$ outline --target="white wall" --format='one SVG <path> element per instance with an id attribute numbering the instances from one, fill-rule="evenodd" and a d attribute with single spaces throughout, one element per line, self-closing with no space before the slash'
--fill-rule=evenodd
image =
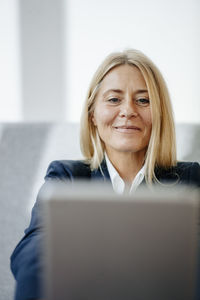
<path id="1" fill-rule="evenodd" d="M 98 65 L 109 52 L 130 47 L 142 50 L 146 54 L 156 63 L 162 72 L 168 84 L 172 99 L 176 121 L 189 122 L 200 122 L 200 98 L 198 90 L 199 84 L 200 54 L 200 34 L 199 30 L 200 26 L 200 6 L 199 1 L 193 0 L 150 0 L 142 0 L 138 1 L 128 0 L 119 1 L 113 0 L 103 0 L 99 1 L 87 0 L 69 0 L 67 9 L 68 27 L 67 33 L 68 55 L 67 66 L 68 64 L 68 85 L 67 98 L 70 99 L 66 117 L 72 120 L 79 120 L 82 103 L 91 77 Z"/>
<path id="2" fill-rule="evenodd" d="M 19 121 L 21 118 L 21 87 L 20 66 L 19 43 L 19 25 L 18 2 L 15 0 L 1 0 L 0 3 L 0 121 Z"/>

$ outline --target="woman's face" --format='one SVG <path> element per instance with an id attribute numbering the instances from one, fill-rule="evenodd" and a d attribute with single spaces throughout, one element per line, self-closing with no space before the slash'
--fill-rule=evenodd
<path id="1" fill-rule="evenodd" d="M 100 136 L 105 145 L 106 152 L 111 155 L 121 152 L 141 153 L 145 154 L 150 139 L 152 124 L 152 122 L 149 97 L 145 81 L 140 71 L 137 67 L 128 65 L 122 65 L 114 68 L 105 76 L 102 82 L 96 98 L 92 120 L 94 124 L 97 128 Z"/>

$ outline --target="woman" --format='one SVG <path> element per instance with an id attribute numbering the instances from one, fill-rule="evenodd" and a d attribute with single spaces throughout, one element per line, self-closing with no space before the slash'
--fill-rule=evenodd
<path id="1" fill-rule="evenodd" d="M 170 184 L 187 184 L 200 187 L 200 167 L 198 163 L 189 163 L 177 162 L 176 156 L 175 135 L 171 104 L 167 88 L 163 78 L 156 66 L 141 52 L 134 50 L 128 50 L 121 53 L 115 53 L 108 56 L 100 66 L 93 77 L 86 99 L 81 122 L 81 148 L 86 161 L 56 161 L 50 164 L 45 180 L 54 179 L 64 180 L 85 179 L 90 180 L 103 179 L 111 181 L 114 190 L 118 193 L 133 193 L 142 183 L 151 186 L 156 183 L 166 186 Z M 25 236 L 17 246 L 11 258 L 11 267 L 17 282 L 16 299 L 33 299 L 40 298 L 42 293 L 40 285 L 42 277 L 42 261 L 39 244 L 42 237 L 41 227 L 38 218 L 38 203 L 36 202 L 32 212 L 32 219 L 29 227 L 25 232 Z"/>

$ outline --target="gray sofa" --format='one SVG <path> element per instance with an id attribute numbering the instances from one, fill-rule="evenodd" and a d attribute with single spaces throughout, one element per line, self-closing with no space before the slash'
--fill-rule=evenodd
<path id="1" fill-rule="evenodd" d="M 83 158 L 79 149 L 79 128 L 78 124 L 66 123 L 59 124 L 43 123 L 1 123 L 0 126 L 0 243 L 1 247 L 0 258 L 0 300 L 8 300 L 13 299 L 14 289 L 15 282 L 9 268 L 9 258 L 16 244 L 23 235 L 23 231 L 29 224 L 31 208 L 33 205 L 38 191 L 43 182 L 44 175 L 49 164 L 52 160 L 63 159 L 78 159 Z M 178 160 L 195 161 L 200 162 L 200 125 L 190 124 L 177 124 L 177 132 Z"/>

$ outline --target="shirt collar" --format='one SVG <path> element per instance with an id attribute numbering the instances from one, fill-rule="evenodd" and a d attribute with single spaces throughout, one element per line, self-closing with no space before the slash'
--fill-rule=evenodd
<path id="1" fill-rule="evenodd" d="M 125 184 L 123 180 L 115 168 L 112 164 L 108 157 L 106 153 L 105 154 L 105 158 L 109 175 L 110 175 L 110 177 L 114 191 L 119 194 L 123 194 L 125 189 Z M 133 180 L 129 193 L 133 193 L 144 179 L 146 167 L 145 164 L 144 164 L 142 168 L 139 171 Z"/>

